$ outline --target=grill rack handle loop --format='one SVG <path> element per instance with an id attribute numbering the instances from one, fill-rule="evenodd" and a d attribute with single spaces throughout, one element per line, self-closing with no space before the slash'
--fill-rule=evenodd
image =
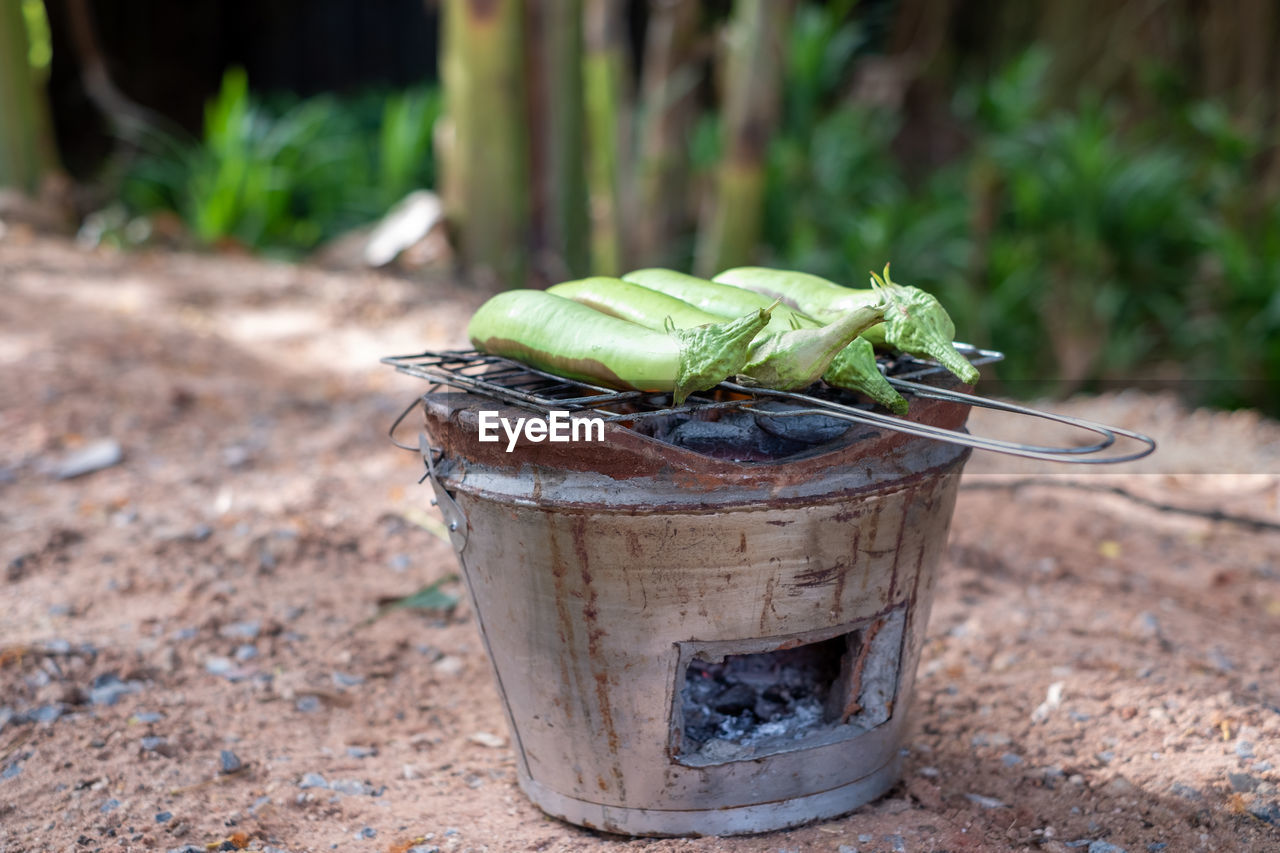
<path id="1" fill-rule="evenodd" d="M 938 399 L 964 403 L 1058 422 L 1102 435 L 1103 441 L 1082 448 L 1044 447 L 978 436 L 815 398 L 800 393 L 744 388 L 728 383 L 721 383 L 731 389 L 754 393 L 760 397 L 769 396 L 796 401 L 807 405 L 787 412 L 770 411 L 768 416 L 822 415 L 888 429 L 906 434 L 1004 454 L 1046 461 L 1086 464 L 1106 464 L 1131 461 L 1147 456 L 1156 449 L 1156 441 L 1144 434 L 1065 415 L 1056 414 L 952 391 L 946 391 L 901 381 L 901 386 L 914 393 L 916 387 L 927 389 L 928 395 Z M 1089 455 L 1111 447 L 1118 435 L 1141 442 L 1145 447 L 1127 454 L 1090 458 Z M 751 409 L 750 401 L 744 401 L 742 408 Z"/>

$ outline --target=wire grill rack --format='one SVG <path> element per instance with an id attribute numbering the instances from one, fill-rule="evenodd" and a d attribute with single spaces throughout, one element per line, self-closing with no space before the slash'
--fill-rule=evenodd
<path id="1" fill-rule="evenodd" d="M 923 381 L 946 373 L 940 365 L 908 356 L 880 359 L 880 366 L 891 384 L 908 398 L 935 399 L 1053 421 L 1093 433 L 1100 438 L 1091 444 L 1068 447 L 1039 446 L 971 435 L 888 414 L 846 392 L 820 384 L 802 393 L 753 388 L 725 381 L 710 391 L 692 395 L 681 406 L 672 406 L 670 394 L 641 391 L 621 391 L 554 375 L 512 360 L 471 350 L 425 352 L 381 359 L 402 373 L 431 382 L 429 394 L 445 387 L 544 415 L 556 410 L 587 414 L 610 422 L 633 426 L 639 421 L 719 408 L 749 412 L 762 401 L 785 401 L 787 409 L 768 408 L 769 417 L 822 415 L 969 447 L 1042 460 L 1096 464 L 1131 461 L 1155 451 L 1155 441 L 1141 433 L 943 388 Z M 1002 360 L 1002 353 L 959 343 L 955 347 L 976 366 Z M 1103 454 L 1122 437 L 1140 443 L 1140 448 L 1131 452 Z M 397 418 L 391 429 L 393 440 L 397 427 L 422 398 L 418 399 Z"/>

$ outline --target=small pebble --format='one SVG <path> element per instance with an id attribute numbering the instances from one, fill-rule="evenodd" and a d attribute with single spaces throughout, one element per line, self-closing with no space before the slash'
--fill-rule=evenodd
<path id="1" fill-rule="evenodd" d="M 1208 659 L 1211 666 L 1223 672 L 1229 672 L 1235 670 L 1235 665 L 1226 655 L 1222 649 L 1216 647 L 1211 649 L 1208 655 Z"/>
<path id="2" fill-rule="evenodd" d="M 169 811 L 163 811 L 155 814 L 155 821 L 158 823 L 168 823 L 173 817 L 172 813 Z"/>
<path id="3" fill-rule="evenodd" d="M 60 704 L 54 704 L 35 708 L 27 714 L 28 718 L 33 722 L 42 723 L 52 723 L 58 720 L 63 714 L 65 710 L 64 706 Z"/>
<path id="4" fill-rule="evenodd" d="M 874 840 L 874 836 L 871 834 L 865 834 L 859 834 L 857 840 L 861 843 L 868 843 Z"/>
<path id="5" fill-rule="evenodd" d="M 939 778 L 941 774 L 938 768 L 930 766 L 920 767 L 918 771 L 919 775 L 929 778 Z"/>
<path id="6" fill-rule="evenodd" d="M 1018 754 L 1006 752 L 1001 756 L 1001 760 L 1005 767 L 1013 767 L 1023 763 L 1023 758 Z"/>
<path id="7" fill-rule="evenodd" d="M 142 683 L 138 681 L 122 682 L 115 672 L 107 672 L 99 675 L 93 680 L 90 691 L 90 702 L 95 705 L 114 706 L 122 696 L 141 691 L 143 687 Z"/>
<path id="8" fill-rule="evenodd" d="M 1234 751 L 1237 756 L 1242 759 L 1249 759 L 1255 756 L 1253 743 L 1247 740 L 1238 740 L 1234 747 Z"/>
<path id="9" fill-rule="evenodd" d="M 351 674 L 338 671 L 334 671 L 331 676 L 334 684 L 340 687 L 355 687 L 363 684 L 365 680 L 364 676 L 357 674 Z"/>
<path id="10" fill-rule="evenodd" d="M 1253 804 L 1248 807 L 1249 813 L 1263 822 L 1273 825 L 1280 825 L 1280 805 L 1275 801 L 1265 803 L 1261 800 L 1256 800 Z"/>
<path id="11" fill-rule="evenodd" d="M 1095 840 L 1090 843 L 1088 847 L 1088 853 L 1128 853 L 1125 849 L 1116 845 L 1100 840 Z"/>
<path id="12" fill-rule="evenodd" d="M 313 713 L 322 709 L 322 701 L 316 695 L 307 695 L 301 697 L 296 701 L 295 706 L 298 711 L 305 713 Z"/>
<path id="13" fill-rule="evenodd" d="M 1104 764 L 1109 764 L 1114 760 L 1115 756 L 1114 752 L 1110 750 L 1104 751 L 1096 754 L 1096 758 Z"/>
<path id="14" fill-rule="evenodd" d="M 346 751 L 349 756 L 353 758 L 365 758 L 375 756 L 379 753 L 376 747 L 349 746 Z"/>
<path id="15" fill-rule="evenodd" d="M 364 839 L 371 839 L 376 837 L 377 833 L 374 828 L 366 826 L 360 830 L 357 837 Z"/>
<path id="16" fill-rule="evenodd" d="M 221 656 L 209 656 L 205 662 L 205 669 L 210 674 L 224 678 L 232 682 L 243 680 L 245 673 L 237 667 L 232 659 Z"/>
<path id="17" fill-rule="evenodd" d="M 239 757 L 232 751 L 228 750 L 220 750 L 220 774 L 230 774 L 238 772 L 243 768 L 243 764 Z"/>
<path id="18" fill-rule="evenodd" d="M 1168 843 L 1164 842 L 1154 842 L 1147 845 L 1147 850 L 1151 853 L 1158 853 L 1164 850 L 1168 847 Z"/>
<path id="19" fill-rule="evenodd" d="M 837 850 L 837 853 L 859 853 L 859 848 L 850 845 L 840 844 Z"/>
<path id="20" fill-rule="evenodd" d="M 1054 682 L 1048 686 L 1045 700 L 1032 712 L 1031 719 L 1033 723 L 1044 723 L 1052 713 L 1061 705 L 1065 684 L 1064 682 Z"/>
<path id="21" fill-rule="evenodd" d="M 373 795 L 375 790 L 372 786 L 363 781 L 355 779 L 343 779 L 330 782 L 328 787 L 335 792 L 347 795 Z"/>
<path id="22" fill-rule="evenodd" d="M 100 808 L 101 813 L 109 813 L 117 809 L 120 805 L 119 800 L 112 798 L 105 801 Z"/>
<path id="23" fill-rule="evenodd" d="M 316 788 L 329 788 L 328 783 L 322 775 L 318 773 L 306 773 L 299 782 L 299 787 L 303 789 Z"/>
<path id="24" fill-rule="evenodd" d="M 492 733 L 483 731 L 479 731 L 470 735 L 468 739 L 473 743 L 490 748 L 503 748 L 506 744 L 505 739 Z"/>
<path id="25" fill-rule="evenodd" d="M 446 656 L 441 658 L 433 664 L 433 669 L 442 674 L 447 675 L 455 675 L 459 673 L 463 670 L 464 666 L 462 659 L 454 656 Z"/>
<path id="26" fill-rule="evenodd" d="M 255 659 L 259 656 L 259 651 L 256 645 L 250 644 L 244 644 L 237 647 L 234 654 L 235 659 L 240 662 L 244 662 Z"/>
<path id="27" fill-rule="evenodd" d="M 20 762 L 16 760 L 7 765 L 0 775 L 0 779 L 10 779 L 19 775 L 22 771 L 22 766 Z"/>
<path id="28" fill-rule="evenodd" d="M 159 749 L 164 746 L 166 742 L 166 738 L 159 736 L 149 736 L 141 738 L 140 742 L 143 749 L 147 751 L 154 751 Z"/>
<path id="29" fill-rule="evenodd" d="M 966 793 L 965 798 L 983 808 L 991 809 L 1008 807 L 1005 803 L 998 799 L 978 794 L 970 793 Z"/>
<path id="30" fill-rule="evenodd" d="M 59 479 L 71 479 L 99 471 L 119 464 L 123 459 L 123 451 L 121 445 L 113 439 L 103 439 L 86 445 L 70 453 L 57 463 L 54 469 L 54 475 Z"/>
<path id="31" fill-rule="evenodd" d="M 1152 613 L 1148 611 L 1144 611 L 1138 615 L 1139 633 L 1151 637 L 1156 637 L 1160 635 L 1161 627 L 1157 617 Z"/>
<path id="32" fill-rule="evenodd" d="M 1201 800 L 1204 796 L 1202 792 L 1191 786 L 1181 783 L 1174 782 L 1170 788 L 1170 793 L 1182 798 L 1190 800 Z"/>
<path id="33" fill-rule="evenodd" d="M 247 620 L 224 625 L 219 629 L 219 633 L 223 638 L 253 640 L 259 636 L 261 629 L 260 621 L 254 620 Z"/>
<path id="34" fill-rule="evenodd" d="M 142 724 L 150 724 L 159 722 L 164 719 L 164 715 L 160 712 L 148 711 L 141 711 L 134 714 L 132 718 L 135 722 Z"/>

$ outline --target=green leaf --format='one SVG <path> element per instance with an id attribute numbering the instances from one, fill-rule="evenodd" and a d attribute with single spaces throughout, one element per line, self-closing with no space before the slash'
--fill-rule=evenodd
<path id="1" fill-rule="evenodd" d="M 407 608 L 439 613 L 443 615 L 450 615 L 461 599 L 459 595 L 445 591 L 442 586 L 458 581 L 458 576 L 453 573 L 440 579 L 410 595 L 392 602 L 384 607 L 383 611 L 395 608 Z"/>

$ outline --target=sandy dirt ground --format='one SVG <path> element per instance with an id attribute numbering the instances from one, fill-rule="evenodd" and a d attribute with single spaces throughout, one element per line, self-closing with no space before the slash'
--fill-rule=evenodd
<path id="1" fill-rule="evenodd" d="M 913 703 L 903 779 L 885 798 L 842 818 L 750 838 L 628 839 L 594 833 L 547 818 L 520 793 L 503 716 L 472 615 L 464 600 L 451 614 L 380 606 L 437 581 L 461 594 L 416 458 L 389 445 L 385 428 L 423 386 L 377 363 L 378 356 L 463 344 L 464 323 L 481 298 L 448 283 L 294 267 L 235 257 L 90 251 L 13 228 L 0 242 L 0 852 L 249 849 L 296 851 L 989 851 L 1280 851 L 1280 426 L 1249 413 L 1188 412 L 1170 398 L 1125 394 L 1061 404 L 1061 408 L 1149 431 L 1163 442 L 1159 455 L 1123 471 L 1079 472 L 974 456 L 962 485 Z"/>

